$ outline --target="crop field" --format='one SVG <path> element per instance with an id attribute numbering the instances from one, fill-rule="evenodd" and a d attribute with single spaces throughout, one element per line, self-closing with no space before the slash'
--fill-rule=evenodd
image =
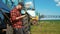
<path id="1" fill-rule="evenodd" d="M 60 20 L 43 20 L 39 21 L 39 24 L 37 25 L 32 25 L 31 28 L 31 34 L 60 34 Z"/>

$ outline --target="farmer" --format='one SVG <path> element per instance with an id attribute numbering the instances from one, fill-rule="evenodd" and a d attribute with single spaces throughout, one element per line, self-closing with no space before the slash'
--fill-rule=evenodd
<path id="1" fill-rule="evenodd" d="M 19 4 L 18 2 L 18 5 L 11 11 L 10 12 L 10 18 L 12 26 L 14 29 L 14 34 L 23 34 L 23 30 L 22 27 L 23 29 L 22 22 L 22 18 L 26 16 L 25 15 L 21 15 L 21 11 L 24 5 L 21 1 Z"/>

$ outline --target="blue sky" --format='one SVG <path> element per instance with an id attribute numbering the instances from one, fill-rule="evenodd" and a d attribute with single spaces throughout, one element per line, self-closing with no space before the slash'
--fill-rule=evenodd
<path id="1" fill-rule="evenodd" d="M 45 15 L 60 15 L 60 6 L 56 6 L 57 3 L 59 3 L 54 1 L 56 0 L 35 0 L 35 5 L 36 11 L 37 11 L 42 14 Z"/>

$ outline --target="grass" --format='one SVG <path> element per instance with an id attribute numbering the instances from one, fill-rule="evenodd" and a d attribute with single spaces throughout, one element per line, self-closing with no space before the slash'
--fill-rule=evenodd
<path id="1" fill-rule="evenodd" d="M 60 34 L 60 20 L 44 20 L 46 21 L 41 21 L 40 20 L 39 25 L 35 26 L 31 26 L 31 34 Z"/>

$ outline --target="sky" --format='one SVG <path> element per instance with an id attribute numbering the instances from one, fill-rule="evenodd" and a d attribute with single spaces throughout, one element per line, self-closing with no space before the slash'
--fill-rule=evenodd
<path id="1" fill-rule="evenodd" d="M 59 15 L 60 17 L 60 0 L 35 0 L 35 6 L 36 12 L 37 10 L 39 14 L 40 13 L 42 15 Z M 59 19 L 60 19 L 60 18 L 43 18 L 40 20 L 48 20 L 55 19 L 53 20 Z"/>
<path id="2" fill-rule="evenodd" d="M 47 15 L 60 15 L 60 0 L 35 0 L 35 6 L 36 12 L 37 10 L 40 14 Z"/>

